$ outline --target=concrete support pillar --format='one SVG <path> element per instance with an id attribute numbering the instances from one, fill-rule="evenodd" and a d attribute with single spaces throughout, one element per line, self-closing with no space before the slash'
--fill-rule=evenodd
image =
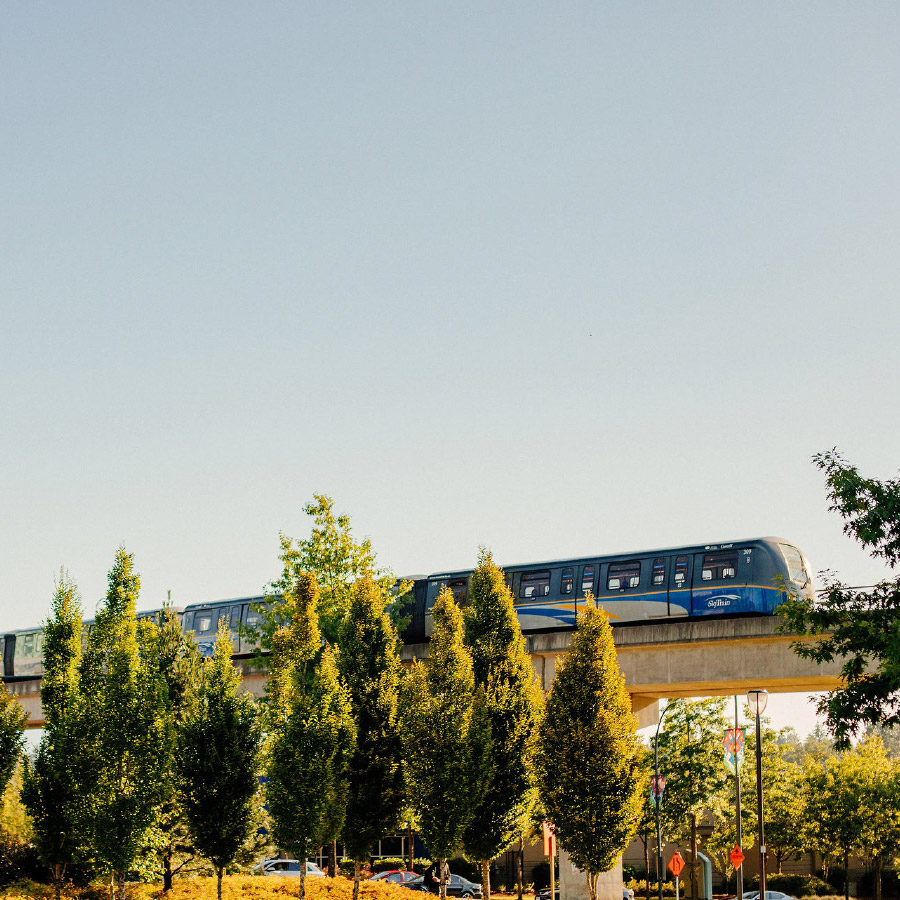
<path id="1" fill-rule="evenodd" d="M 585 873 L 574 866 L 565 851 L 560 847 L 559 854 L 559 861 L 560 900 L 589 900 L 589 893 Z M 598 900 L 622 900 L 623 880 L 622 861 L 620 857 L 613 869 L 608 872 L 601 874 L 598 883 Z"/>

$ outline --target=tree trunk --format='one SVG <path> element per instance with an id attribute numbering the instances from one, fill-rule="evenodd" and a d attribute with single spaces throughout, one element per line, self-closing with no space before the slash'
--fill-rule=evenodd
<path id="1" fill-rule="evenodd" d="M 882 862 L 881 857 L 876 857 L 874 861 L 875 873 L 875 900 L 882 900 Z"/>
<path id="2" fill-rule="evenodd" d="M 414 861 L 414 840 L 411 819 L 407 823 L 407 845 L 408 867 L 408 871 L 413 871 Z"/>
<path id="3" fill-rule="evenodd" d="M 328 876 L 334 878 L 337 874 L 337 844 L 335 839 L 331 843 L 328 849 L 328 870 L 327 872 Z"/>
<path id="4" fill-rule="evenodd" d="M 490 873 L 490 860 L 481 860 L 481 877 L 483 900 L 490 900 L 491 896 Z"/>
<path id="5" fill-rule="evenodd" d="M 126 870 L 121 870 L 117 873 L 118 877 L 118 892 L 119 900 L 126 900 Z"/>
<path id="6" fill-rule="evenodd" d="M 439 858 L 439 870 L 440 874 L 439 891 L 441 900 L 446 900 L 446 887 L 447 889 L 446 880 L 447 863 L 446 858 Z"/>
<path id="7" fill-rule="evenodd" d="M 222 896 L 222 882 L 224 867 L 220 865 L 217 869 L 217 896 L 218 900 L 221 900 Z"/>
<path id="8" fill-rule="evenodd" d="M 844 896 L 845 900 L 849 900 L 849 851 L 845 850 L 843 859 L 845 876 L 844 889 Z"/>
<path id="9" fill-rule="evenodd" d="M 522 837 L 520 837 L 519 845 L 519 849 L 516 855 L 517 881 L 517 894 L 518 900 L 523 900 L 524 865 L 524 842 Z"/>
<path id="10" fill-rule="evenodd" d="M 651 896 L 651 891 L 650 884 L 651 880 L 650 875 L 650 857 L 649 855 L 650 839 L 649 833 L 645 832 L 643 841 L 644 851 L 644 856 L 646 879 L 646 900 L 650 900 Z"/>
<path id="11" fill-rule="evenodd" d="M 172 857 L 171 847 L 169 848 L 164 856 L 163 889 L 164 893 L 172 890 L 173 884 Z"/>
<path id="12" fill-rule="evenodd" d="M 359 900 L 359 892 L 361 869 L 360 861 L 358 859 L 354 861 L 354 875 L 353 896 L 353 900 Z"/>
<path id="13" fill-rule="evenodd" d="M 595 874 L 588 870 L 585 872 L 590 900 L 597 900 L 597 889 L 599 877 L 599 873 Z"/>
<path id="14" fill-rule="evenodd" d="M 301 861 L 299 885 L 299 900 L 305 900 L 305 891 L 306 869 L 305 862 L 307 858 L 307 854 L 305 852 Z"/>

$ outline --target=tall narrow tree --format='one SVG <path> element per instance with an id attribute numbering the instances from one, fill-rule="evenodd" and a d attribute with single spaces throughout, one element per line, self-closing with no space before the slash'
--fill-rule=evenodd
<path id="1" fill-rule="evenodd" d="M 179 736 L 176 758 L 183 804 L 195 846 L 214 866 L 217 876 L 217 897 L 221 900 L 223 872 L 255 830 L 253 799 L 257 793 L 262 735 L 261 726 L 255 705 L 249 693 L 239 693 L 240 679 L 232 664 L 231 638 L 226 624 L 220 623 L 214 655 L 204 668 L 197 705 L 187 716 Z"/>
<path id="2" fill-rule="evenodd" d="M 466 645 L 472 654 L 474 682 L 484 693 L 491 740 L 491 752 L 487 762 L 485 787 L 474 807 L 474 812 L 463 838 L 466 855 L 481 862 L 482 888 L 485 900 L 490 900 L 490 861 L 509 847 L 520 836 L 536 797 L 533 769 L 533 743 L 542 705 L 542 698 L 520 629 L 512 595 L 505 583 L 503 573 L 494 563 L 490 552 L 482 550 L 470 581 L 469 603 L 464 613 Z"/>
<path id="3" fill-rule="evenodd" d="M 86 786 L 79 783 L 75 773 L 86 768 L 77 762 L 83 751 L 82 736 L 77 732 L 78 668 L 81 652 L 81 612 L 77 589 L 63 570 L 56 587 L 51 616 L 44 629 L 43 666 L 41 694 L 45 723 L 43 734 L 34 762 L 25 772 L 22 798 L 33 820 L 34 844 L 41 859 L 48 867 L 58 900 L 65 880 L 67 868 L 74 859 L 78 850 L 74 822 L 79 796 Z"/>
<path id="4" fill-rule="evenodd" d="M 399 827 L 404 795 L 399 722 L 397 716 L 397 704 L 402 668 L 397 650 L 398 640 L 396 631 L 385 610 L 385 599 L 371 575 L 366 575 L 354 585 L 347 617 L 341 625 L 339 636 L 339 670 L 349 693 L 357 733 L 356 748 L 350 763 L 347 811 L 343 835 L 345 848 L 354 861 L 354 900 L 358 900 L 361 865 L 368 860 L 377 841 Z"/>
<path id="5" fill-rule="evenodd" d="M 127 873 L 137 859 L 156 814 L 172 745 L 166 693 L 159 671 L 152 625 L 141 629 L 144 648 L 139 644 L 135 608 L 141 582 L 133 567 L 133 556 L 120 547 L 109 575 L 107 596 L 96 617 L 79 669 L 82 701 L 76 707 L 77 729 L 84 744 L 79 756 L 78 783 L 91 785 L 90 793 L 78 807 L 75 824 L 80 834 L 85 835 L 99 864 L 111 870 L 120 900 L 124 900 Z"/>
<path id="6" fill-rule="evenodd" d="M 643 755 L 636 732 L 636 722 L 615 653 L 612 632 L 606 614 L 589 600 L 578 617 L 578 628 L 566 658 L 557 669 L 556 678 L 547 699 L 545 720 L 540 733 L 537 767 L 541 799 L 556 830 L 560 846 L 567 851 L 573 864 L 585 872 L 591 900 L 596 900 L 599 875 L 611 869 L 637 831 L 640 820 L 646 772 L 642 768 Z"/>
<path id="7" fill-rule="evenodd" d="M 475 687 L 471 655 L 464 645 L 461 614 L 448 588 L 441 590 L 433 611 L 434 627 L 427 666 L 417 661 L 405 683 L 402 703 L 404 767 L 411 802 L 418 812 L 421 834 L 440 866 L 440 898 L 446 899 L 446 861 L 462 848 L 464 834 L 487 781 L 487 758 L 490 748 L 489 725 L 485 708 L 484 691 Z"/>
<path id="8" fill-rule="evenodd" d="M 270 737 L 266 767 L 266 794 L 274 840 L 301 860 L 299 899 L 305 898 L 305 862 L 313 849 L 331 842 L 340 833 L 345 817 L 348 788 L 348 765 L 355 746 L 355 733 L 348 692 L 341 683 L 332 651 L 322 647 L 317 622 L 318 591 L 314 575 L 300 572 L 289 595 L 289 625 L 281 627 L 274 635 L 269 695 Z"/>
<path id="9" fill-rule="evenodd" d="M 170 605 L 163 609 L 159 623 L 158 648 L 158 664 L 167 695 L 167 705 L 173 728 L 172 736 L 176 743 L 189 717 L 195 713 L 200 685 L 202 660 L 192 633 L 183 631 L 178 615 Z M 163 871 L 163 892 L 172 890 L 174 876 L 188 867 L 199 855 L 192 843 L 189 826 L 177 787 L 176 754 L 172 754 L 162 787 L 162 798 L 156 825 L 156 838 L 154 852 Z"/>

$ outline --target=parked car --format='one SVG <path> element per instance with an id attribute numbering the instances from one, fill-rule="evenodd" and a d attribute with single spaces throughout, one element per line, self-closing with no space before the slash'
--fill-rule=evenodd
<path id="1" fill-rule="evenodd" d="M 794 897 L 785 893 L 777 891 L 771 891 L 767 890 L 765 893 L 765 900 L 797 900 Z M 742 900 L 759 900 L 759 890 L 755 891 L 744 892 L 742 895 Z"/>
<path id="2" fill-rule="evenodd" d="M 482 896 L 481 885 L 457 875 L 451 874 L 447 880 L 446 891 L 448 896 L 467 898 L 474 898 L 474 900 L 481 900 Z M 433 891 L 423 876 L 418 876 L 413 880 L 400 883 L 405 887 L 418 891 L 439 893 L 439 886 L 435 881 Z"/>
<path id="3" fill-rule="evenodd" d="M 300 877 L 302 864 L 299 860 L 274 858 L 267 860 L 253 867 L 253 874 L 268 876 L 285 877 Z M 314 862 L 306 861 L 306 877 L 325 877 L 325 872 L 318 867 Z"/>
<path id="4" fill-rule="evenodd" d="M 390 883 L 403 884 L 421 877 L 417 873 L 407 870 L 387 870 L 376 873 L 368 880 L 379 880 L 386 881 Z"/>

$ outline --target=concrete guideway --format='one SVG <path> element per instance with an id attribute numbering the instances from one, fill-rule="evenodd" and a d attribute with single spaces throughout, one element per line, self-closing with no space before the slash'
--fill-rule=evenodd
<path id="1" fill-rule="evenodd" d="M 781 620 L 777 617 L 683 619 L 618 626 L 613 629 L 616 652 L 640 727 L 657 723 L 659 698 L 741 695 L 749 688 L 764 688 L 773 693 L 802 693 L 832 690 L 840 685 L 840 660 L 822 666 L 798 656 L 789 646 L 797 638 L 775 631 Z M 549 689 L 554 678 L 558 659 L 568 651 L 574 631 L 528 635 L 525 643 L 544 691 Z M 28 727 L 37 728 L 44 724 L 40 701 L 40 677 L 8 682 L 7 686 L 30 715 Z M 252 670 L 250 659 L 235 661 L 243 676 L 243 686 L 255 696 L 263 696 L 266 675 Z M 400 656 L 405 664 L 428 656 L 428 644 L 405 645 Z"/>

